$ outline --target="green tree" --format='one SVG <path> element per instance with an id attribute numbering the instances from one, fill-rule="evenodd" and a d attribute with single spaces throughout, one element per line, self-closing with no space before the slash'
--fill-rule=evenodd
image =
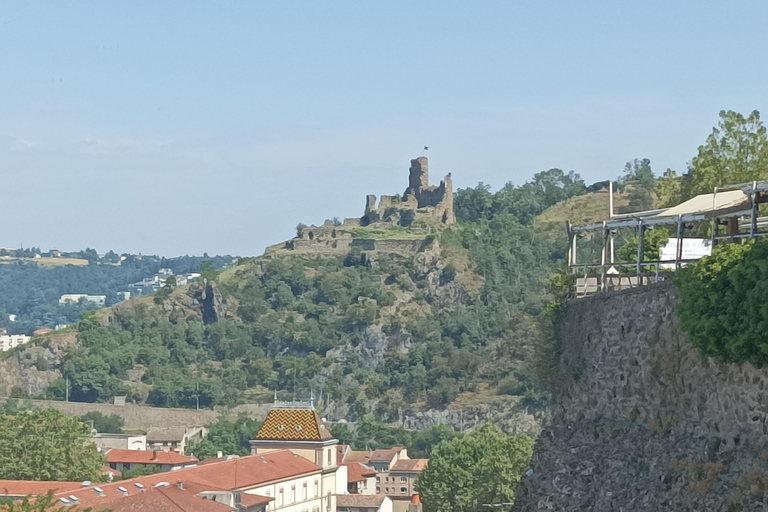
<path id="1" fill-rule="evenodd" d="M 96 411 L 91 411 L 80 417 L 80 421 L 85 424 L 93 427 L 98 433 L 122 433 L 122 429 L 124 426 L 124 420 L 121 416 L 114 414 L 108 416 Z"/>
<path id="2" fill-rule="evenodd" d="M 675 277 L 680 293 L 677 311 L 682 329 L 687 332 L 692 344 L 698 347 L 702 354 L 726 363 L 740 363 L 749 362 L 758 368 L 768 364 L 768 343 L 765 335 L 768 325 L 768 241 L 762 239 L 742 244 L 719 244 L 710 256 L 706 257 L 677 273 Z"/>
<path id="3" fill-rule="evenodd" d="M 54 409 L 45 409 L 38 411 L 25 412 L 12 416 L 0 416 L 0 479 L 77 481 L 86 480 L 99 480 L 101 467 L 105 464 L 104 456 L 98 452 L 95 445 L 89 441 L 92 429 Z"/>
<path id="4" fill-rule="evenodd" d="M 140 464 L 133 467 L 135 468 L 128 470 L 124 470 L 120 473 L 122 473 L 121 479 L 124 480 L 155 474 L 162 472 L 162 466 L 154 464 Z"/>
<path id="5" fill-rule="evenodd" d="M 213 260 L 208 259 L 201 262 L 200 269 L 200 274 L 201 278 L 206 280 L 209 282 L 215 281 L 220 273 L 220 272 L 216 267 Z"/>
<path id="6" fill-rule="evenodd" d="M 516 486 L 529 464 L 533 452 L 534 440 L 526 435 L 506 435 L 495 425 L 487 424 L 465 436 L 441 443 L 433 451 L 429 464 L 417 482 L 417 490 L 421 495 L 425 512 L 474 512 L 485 509 L 495 510 L 512 508 L 508 504 L 514 502 Z"/>
<path id="7" fill-rule="evenodd" d="M 669 207 L 681 203 L 681 192 L 680 187 L 682 178 L 678 176 L 676 172 L 671 169 L 667 169 L 661 177 L 656 181 L 656 191 L 658 206 L 663 207 Z"/>
<path id="8" fill-rule="evenodd" d="M 660 250 L 668 241 L 670 237 L 669 231 L 663 227 L 656 227 L 645 232 L 643 248 L 643 261 L 657 261 L 660 257 Z M 619 248 L 616 254 L 618 262 L 637 262 L 638 236 L 636 235 Z M 650 270 L 650 266 L 645 269 Z"/>
<path id="9" fill-rule="evenodd" d="M 261 426 L 260 422 L 241 414 L 234 422 L 222 417 L 217 423 L 208 425 L 208 434 L 204 440 L 198 443 L 192 443 L 188 451 L 200 460 L 215 457 L 219 451 L 226 455 L 246 455 L 250 453 L 250 442 L 256 435 Z"/>
<path id="10" fill-rule="evenodd" d="M 704 145 L 699 147 L 697 156 L 693 158 L 689 171 L 681 184 L 683 200 L 699 194 L 712 193 L 714 187 L 768 179 L 768 136 L 759 113 L 756 109 L 747 117 L 733 111 L 721 111 L 718 126 L 714 128 Z"/>
<path id="11" fill-rule="evenodd" d="M 624 174 L 620 181 L 627 185 L 629 202 L 627 209 L 628 212 L 644 211 L 652 208 L 654 203 L 654 192 L 656 184 L 654 174 L 651 168 L 650 159 L 635 159 L 625 165 Z"/>

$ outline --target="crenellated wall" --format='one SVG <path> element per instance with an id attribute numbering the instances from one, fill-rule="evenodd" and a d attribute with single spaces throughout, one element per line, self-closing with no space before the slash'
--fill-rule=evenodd
<path id="1" fill-rule="evenodd" d="M 721 364 L 702 356 L 682 332 L 676 315 L 677 289 L 668 282 L 644 288 L 570 301 L 558 326 L 559 362 L 552 424 L 545 428 L 537 442 L 530 475 L 520 484 L 516 510 L 592 510 L 597 512 L 619 510 L 768 510 L 768 500 L 768 369 L 756 369 L 750 364 Z"/>

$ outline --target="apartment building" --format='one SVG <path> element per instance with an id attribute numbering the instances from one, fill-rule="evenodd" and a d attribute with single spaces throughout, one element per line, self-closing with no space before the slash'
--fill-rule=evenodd
<path id="1" fill-rule="evenodd" d="M 10 350 L 20 345 L 28 343 L 31 338 L 25 335 L 9 335 L 0 335 L 0 351 L 5 351 Z"/>

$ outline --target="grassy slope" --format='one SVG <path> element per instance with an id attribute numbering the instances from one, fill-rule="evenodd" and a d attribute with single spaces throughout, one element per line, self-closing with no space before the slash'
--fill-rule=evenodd
<path id="1" fill-rule="evenodd" d="M 545 234 L 554 239 L 565 235 L 565 226 L 567 219 L 578 226 L 609 219 L 609 198 L 607 190 L 575 197 L 552 206 L 536 218 L 535 225 L 537 232 Z M 614 211 L 618 212 L 619 208 L 627 206 L 629 202 L 627 194 L 616 193 L 614 199 Z"/>

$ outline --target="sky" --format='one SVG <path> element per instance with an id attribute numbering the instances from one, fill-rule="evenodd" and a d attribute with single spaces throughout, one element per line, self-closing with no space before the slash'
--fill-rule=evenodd
<path id="1" fill-rule="evenodd" d="M 4 209 L 0 222 L 0 246 L 80 249 L 166 255 L 203 254 L 259 255 L 267 246 L 293 237 L 297 223 L 320 224 L 327 218 L 360 217 L 368 194 L 399 194 L 406 188 L 409 163 L 427 147 L 433 184 L 450 171 L 457 189 L 484 182 L 496 189 L 508 182 L 522 184 L 537 172 L 555 167 L 579 172 L 587 183 L 618 177 L 629 159 L 649 158 L 657 175 L 670 168 L 682 171 L 716 124 L 720 110 L 768 112 L 767 2 L 649 1 L 356 1 L 252 1 L 0 2 L 0 192 Z"/>

